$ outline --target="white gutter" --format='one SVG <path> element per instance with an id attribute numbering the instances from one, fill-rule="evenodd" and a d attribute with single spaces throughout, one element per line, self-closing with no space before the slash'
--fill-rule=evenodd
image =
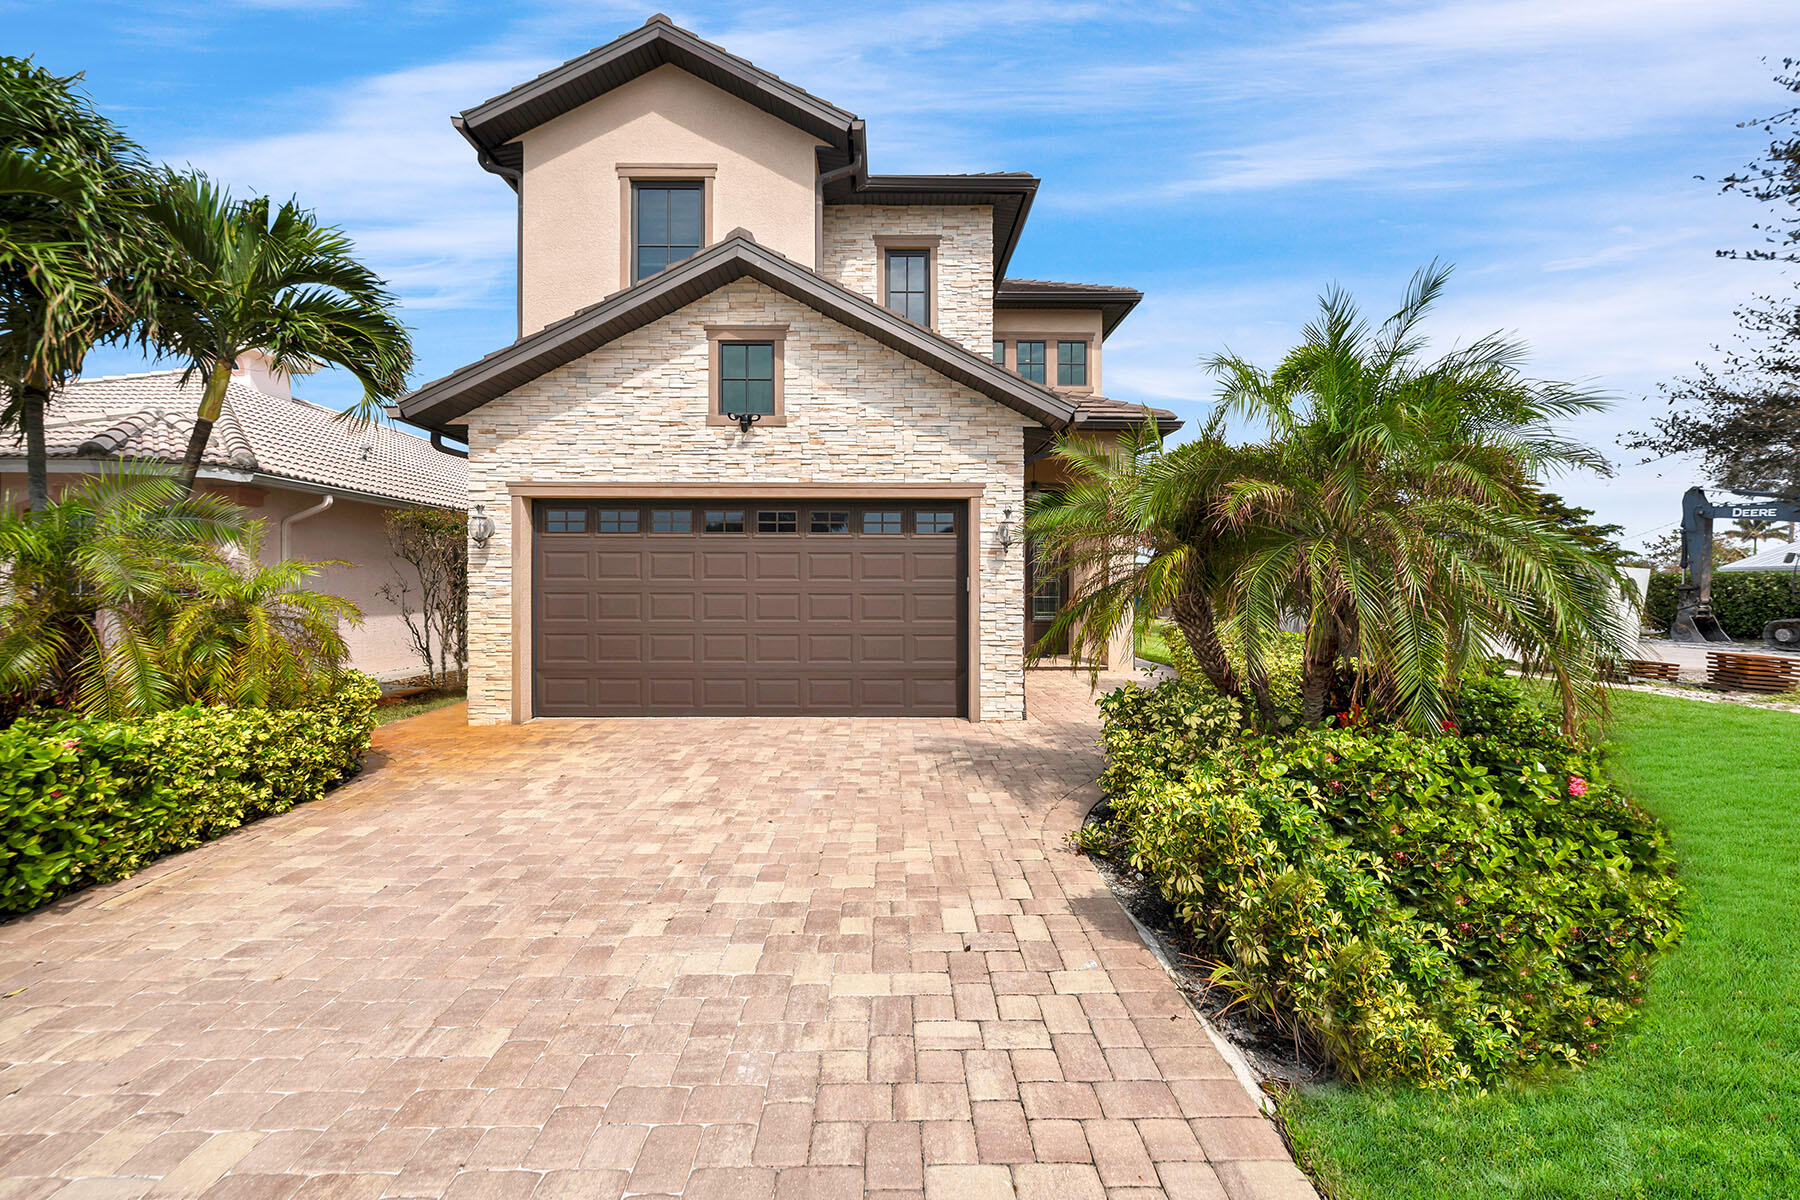
<path id="1" fill-rule="evenodd" d="M 291 558 L 291 526 L 323 513 L 332 507 L 336 497 L 327 493 L 319 503 L 283 518 L 279 523 L 279 540 L 281 559 L 285 561 Z"/>

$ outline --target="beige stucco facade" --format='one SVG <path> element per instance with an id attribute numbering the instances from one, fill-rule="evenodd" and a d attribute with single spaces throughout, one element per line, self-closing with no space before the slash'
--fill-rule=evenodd
<path id="1" fill-rule="evenodd" d="M 818 258 L 817 139 L 673 66 L 662 66 L 520 136 L 524 162 L 520 196 L 519 332 L 527 334 L 629 285 L 630 184 L 633 178 L 694 179 L 704 183 L 709 245 L 739 226 L 750 231 L 759 243 L 813 270 Z"/>
<path id="2" fill-rule="evenodd" d="M 1046 344 L 1046 377 L 1050 385 L 1057 386 L 1057 351 L 1055 343 L 1060 340 L 1080 340 L 1088 345 L 1088 385 L 1084 388 L 1070 388 L 1066 390 L 1099 394 L 1103 393 L 1101 368 L 1103 339 L 1101 313 L 1095 309 L 1021 309 L 1006 308 L 993 311 L 993 339 L 1006 341 L 1006 367 L 1017 369 L 1016 342 L 1022 340 L 1043 340 Z"/>
<path id="3" fill-rule="evenodd" d="M 495 516 L 496 534 L 470 561 L 470 720 L 487 724 L 529 718 L 530 584 L 522 524 L 530 494 L 603 495 L 608 487 L 657 490 L 668 495 L 715 486 L 861 488 L 882 494 L 940 494 L 954 488 L 969 496 L 976 520 L 971 542 L 971 714 L 988 721 L 1023 717 L 1023 562 L 1021 548 L 1001 551 L 997 532 L 1005 508 L 1017 519 L 1023 505 L 1023 432 L 1028 419 L 752 280 L 739 280 L 469 413 L 470 499 Z M 735 426 L 708 425 L 708 324 L 785 326 L 785 425 L 740 433 Z"/>

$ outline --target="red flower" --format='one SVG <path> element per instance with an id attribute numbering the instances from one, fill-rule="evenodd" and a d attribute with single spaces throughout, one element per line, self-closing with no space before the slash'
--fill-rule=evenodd
<path id="1" fill-rule="evenodd" d="M 1457 732 L 1458 728 L 1454 722 L 1448 719 L 1441 719 L 1440 723 L 1441 731 L 1453 733 Z"/>
<path id="2" fill-rule="evenodd" d="M 1580 797 L 1587 795 L 1589 786 L 1586 780 L 1579 776 L 1571 776 L 1568 785 L 1568 791 L 1571 796 Z"/>

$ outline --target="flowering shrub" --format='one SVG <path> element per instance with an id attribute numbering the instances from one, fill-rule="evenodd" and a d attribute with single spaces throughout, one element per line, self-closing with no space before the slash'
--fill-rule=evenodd
<path id="1" fill-rule="evenodd" d="M 1176 715 L 1198 684 L 1160 685 L 1157 696 L 1105 698 L 1112 838 L 1133 866 L 1151 876 L 1193 934 L 1220 957 L 1216 979 L 1328 1057 L 1348 1078 L 1405 1080 L 1424 1086 L 1474 1085 L 1586 1062 L 1635 1014 L 1649 962 L 1679 935 L 1678 893 L 1663 827 L 1608 784 L 1598 757 L 1567 744 L 1553 721 L 1506 681 L 1483 677 L 1463 684 L 1452 729 L 1429 738 L 1360 721 L 1275 738 L 1199 737 Z M 1201 728 L 1212 730 L 1211 705 L 1200 702 Z"/>
<path id="2" fill-rule="evenodd" d="M 0 913 L 26 911 L 80 885 L 123 879 L 160 854 L 191 847 L 251 820 L 314 798 L 356 769 L 369 742 L 379 689 L 371 678 L 351 671 L 314 702 L 294 709 L 235 709 L 193 706 L 162 712 L 134 722 L 95 721 L 62 716 L 20 722 L 0 732 Z"/>

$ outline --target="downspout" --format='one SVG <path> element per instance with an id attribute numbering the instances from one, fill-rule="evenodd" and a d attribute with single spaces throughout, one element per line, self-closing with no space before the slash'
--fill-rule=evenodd
<path id="1" fill-rule="evenodd" d="M 825 201 L 825 190 L 828 185 L 844 178 L 866 171 L 866 135 L 863 122 L 859 119 L 852 124 L 849 140 L 851 144 L 851 157 L 847 165 L 819 175 L 816 184 L 816 194 L 819 210 L 815 218 L 815 263 L 822 269 L 824 256 L 822 211 Z"/>
<path id="2" fill-rule="evenodd" d="M 434 430 L 430 434 L 430 445 L 439 452 L 449 455 L 467 459 L 469 455 L 467 450 L 458 450 L 443 444 L 443 436 L 440 431 Z"/>
<path id="3" fill-rule="evenodd" d="M 282 560 L 291 559 L 291 526 L 321 514 L 333 507 L 335 497 L 328 494 L 317 504 L 284 517 L 279 523 L 279 542 Z"/>

